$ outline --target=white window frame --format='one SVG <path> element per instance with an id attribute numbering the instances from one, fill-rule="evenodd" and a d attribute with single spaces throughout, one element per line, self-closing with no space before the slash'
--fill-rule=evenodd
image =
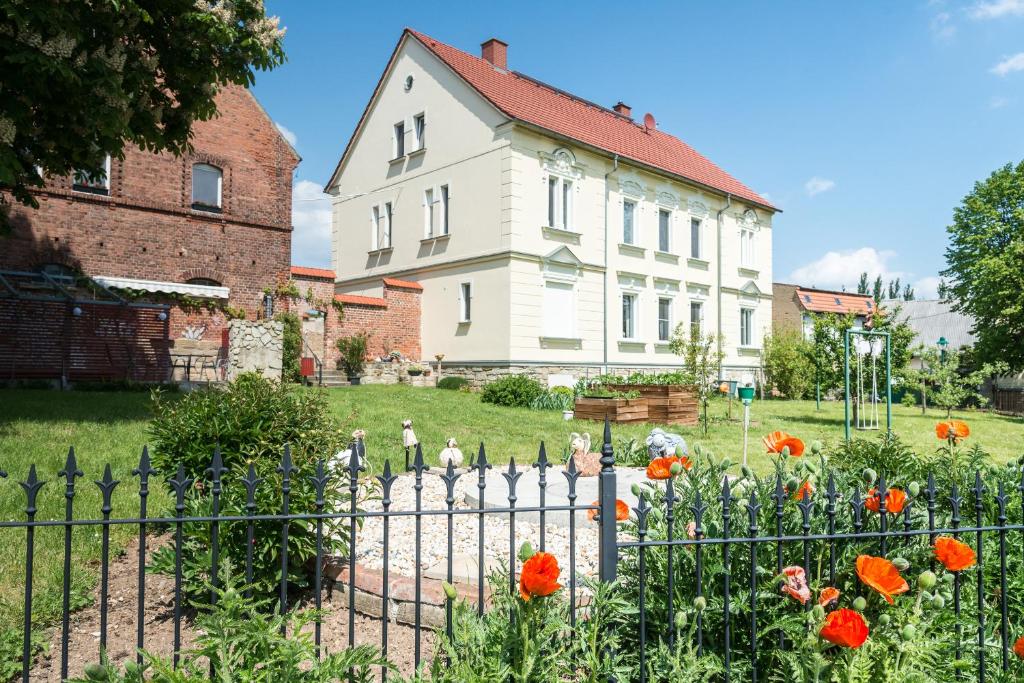
<path id="1" fill-rule="evenodd" d="M 689 316 L 690 332 L 692 336 L 695 324 L 699 335 L 703 336 L 704 324 L 704 302 L 700 300 L 691 300 L 689 303 Z M 698 311 L 697 321 L 695 323 L 693 314 L 695 305 Z"/>
<path id="2" fill-rule="evenodd" d="M 750 306 L 740 306 L 739 334 L 739 346 L 743 348 L 751 348 L 755 346 L 754 341 L 754 332 L 756 309 Z M 748 323 L 744 323 L 744 318 L 748 318 Z M 746 340 L 743 339 L 746 335 Z"/>
<path id="3" fill-rule="evenodd" d="M 549 287 L 567 289 L 570 293 L 569 306 L 569 310 L 566 314 L 569 321 L 568 334 L 555 334 L 556 331 L 548 328 L 548 311 L 544 310 L 542 322 L 543 328 L 543 336 L 556 339 L 574 339 L 577 335 L 577 328 L 576 289 L 574 283 L 565 281 L 560 279 L 546 279 L 544 282 L 544 296 L 542 302 L 546 308 L 547 302 L 547 298 L 546 294 Z"/>
<path id="4" fill-rule="evenodd" d="M 451 183 L 444 183 L 439 186 L 437 200 L 439 203 L 439 236 L 446 236 L 450 234 L 450 222 L 451 216 L 450 211 L 451 187 Z"/>
<path id="5" fill-rule="evenodd" d="M 472 280 L 464 280 L 459 283 L 458 300 L 459 307 L 458 311 L 460 324 L 468 323 L 472 322 L 472 304 L 474 296 L 473 291 L 473 284 Z"/>
<path id="6" fill-rule="evenodd" d="M 111 162 L 111 157 L 108 153 L 104 158 L 103 171 L 104 169 L 104 177 L 99 181 L 93 181 L 79 175 L 77 171 L 72 174 L 72 188 L 74 191 L 97 194 L 109 194 L 110 190 Z"/>
<path id="7" fill-rule="evenodd" d="M 668 207 L 658 207 L 657 216 L 658 225 L 657 238 L 658 239 L 657 250 L 663 253 L 672 253 L 673 211 Z M 662 246 L 662 215 L 666 215 L 666 232 L 665 236 L 666 240 L 666 244 Z"/>
<path id="8" fill-rule="evenodd" d="M 424 238 L 429 239 L 435 237 L 435 226 L 434 211 L 435 199 L 433 187 L 429 187 L 424 190 L 423 195 L 424 219 Z"/>
<path id="9" fill-rule="evenodd" d="M 639 296 L 637 292 L 631 292 L 625 291 L 621 293 L 620 303 L 621 317 L 621 339 L 629 341 L 633 341 L 637 339 L 637 324 L 639 301 Z M 630 315 L 628 319 L 625 314 L 626 307 L 625 303 L 627 299 L 631 300 L 630 311 Z"/>
<path id="10" fill-rule="evenodd" d="M 638 241 L 638 224 L 639 204 L 636 200 L 630 199 L 623 199 L 622 224 L 622 243 L 629 245 L 636 245 Z M 626 229 L 626 204 L 632 205 L 631 223 L 629 227 L 631 232 L 630 239 L 627 240 Z"/>
<path id="11" fill-rule="evenodd" d="M 747 228 L 741 228 L 740 233 L 740 259 L 741 267 L 752 268 L 756 268 L 756 255 L 754 246 L 755 234 L 754 230 Z"/>
<path id="12" fill-rule="evenodd" d="M 385 221 L 384 244 L 380 247 L 383 249 L 390 249 L 393 243 L 392 238 L 393 219 L 394 209 L 393 202 L 389 201 L 383 203 L 384 209 L 383 216 Z"/>
<path id="13" fill-rule="evenodd" d="M 392 160 L 403 158 L 406 154 L 405 149 L 405 132 L 406 125 L 404 120 L 393 123 L 393 133 L 392 137 L 393 147 L 393 151 Z"/>
<path id="14" fill-rule="evenodd" d="M 203 162 L 197 162 L 192 164 L 191 207 L 196 210 L 221 210 L 223 206 L 223 169 L 215 165 Z M 196 170 L 200 167 L 217 170 L 216 204 L 212 205 L 196 201 Z"/>
<path id="15" fill-rule="evenodd" d="M 548 227 L 571 232 L 574 231 L 574 202 L 575 180 L 567 177 L 549 173 L 547 181 L 547 217 Z"/>
<path id="16" fill-rule="evenodd" d="M 426 115 L 426 111 L 422 111 L 412 117 L 412 124 L 414 140 L 414 151 L 421 151 L 425 149 L 425 137 Z"/>
<path id="17" fill-rule="evenodd" d="M 381 205 L 372 205 L 370 209 L 371 247 L 371 251 L 376 251 L 379 247 L 378 243 L 379 241 L 381 213 Z"/>
<path id="18" fill-rule="evenodd" d="M 703 229 L 703 219 L 691 216 L 690 223 L 690 252 L 689 257 L 696 259 L 703 259 L 704 250 Z M 696 245 L 694 243 L 694 235 L 696 235 Z M 696 252 L 694 250 L 694 246 L 696 246 Z"/>
<path id="19" fill-rule="evenodd" d="M 667 342 L 671 340 L 673 325 L 673 313 L 674 299 L 671 297 L 659 296 L 657 300 L 657 338 L 659 342 Z M 662 318 L 662 304 L 667 302 L 667 317 Z M 662 333 L 662 324 L 663 320 L 665 324 L 665 333 L 663 337 Z"/>

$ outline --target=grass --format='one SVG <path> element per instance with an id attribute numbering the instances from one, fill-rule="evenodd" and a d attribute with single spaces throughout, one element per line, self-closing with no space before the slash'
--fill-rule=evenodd
<path id="1" fill-rule="evenodd" d="M 138 512 L 137 480 L 131 475 L 147 437 L 149 395 L 141 392 L 64 392 L 0 389 L 0 468 L 10 475 L 0 481 L 0 520 L 24 520 L 25 496 L 17 482 L 24 480 L 30 463 L 37 464 L 39 478 L 46 481 L 38 496 L 38 519 L 63 519 L 65 483 L 57 474 L 63 469 L 68 447 L 74 444 L 82 477 L 76 482 L 75 517 L 97 517 L 102 497 L 93 482 L 101 478 L 106 463 L 121 483 L 113 495 L 114 516 L 131 517 Z M 474 457 L 480 440 L 485 442 L 489 461 L 506 464 L 511 456 L 521 465 L 533 462 L 543 439 L 551 460 L 561 460 L 567 452 L 569 432 L 590 432 L 598 449 L 603 425 L 593 422 L 563 421 L 560 412 L 505 408 L 482 404 L 476 394 L 398 386 L 349 387 L 328 392 L 333 412 L 347 429 L 364 428 L 367 432 L 367 451 L 372 469 L 378 471 L 387 457 L 398 470 L 404 461 L 401 421 L 411 417 L 429 465 L 434 463 L 447 438 L 456 437 L 467 459 Z M 843 404 L 825 402 L 818 413 L 813 402 L 756 401 L 752 408 L 749 456 L 754 471 L 769 472 L 772 464 L 760 447 L 760 437 L 769 431 L 785 430 L 806 440 L 836 444 L 843 439 Z M 4 659 L 20 654 L 25 548 L 25 529 L 0 529 L 0 575 L 13 578 L 0 582 L 0 680 L 4 680 Z M 36 535 L 34 617 L 37 624 L 51 624 L 60 618 L 63 571 L 63 528 L 39 529 Z M 1024 454 L 1024 420 L 980 412 L 956 413 L 955 417 L 968 420 L 973 431 L 969 443 L 979 443 L 1000 463 Z M 705 436 L 696 427 L 671 427 L 691 444 L 698 443 L 738 464 L 742 455 L 742 406 L 734 401 L 730 420 L 728 402 L 718 398 L 712 403 L 710 432 Z M 77 528 L 73 535 L 72 605 L 87 605 L 98 574 L 100 528 Z M 941 412 L 894 406 L 894 430 L 918 453 L 932 452 L 940 445 L 934 435 L 934 423 L 945 416 Z M 626 438 L 644 439 L 654 424 L 613 425 L 614 442 Z M 164 487 L 153 485 L 150 499 L 151 511 L 166 510 L 169 497 Z M 134 527 L 113 527 L 112 544 L 115 551 L 133 536 Z"/>

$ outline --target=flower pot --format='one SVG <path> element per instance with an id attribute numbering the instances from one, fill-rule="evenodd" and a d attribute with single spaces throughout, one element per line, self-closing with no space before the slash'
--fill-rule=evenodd
<path id="1" fill-rule="evenodd" d="M 347 378 L 351 386 L 357 386 L 361 384 L 360 380 L 361 380 L 360 376 L 350 376 Z"/>
<path id="2" fill-rule="evenodd" d="M 574 410 L 563 410 L 562 415 L 564 421 L 569 421 L 573 419 L 574 415 Z"/>

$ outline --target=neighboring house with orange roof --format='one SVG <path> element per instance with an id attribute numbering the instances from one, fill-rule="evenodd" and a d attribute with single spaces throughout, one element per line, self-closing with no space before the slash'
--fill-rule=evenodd
<path id="1" fill-rule="evenodd" d="M 800 330 L 806 340 L 812 337 L 814 316 L 828 313 L 840 315 L 853 314 L 855 318 L 854 329 L 869 327 L 872 316 L 876 313 L 876 305 L 871 295 L 819 289 L 784 283 L 773 283 L 773 331 L 777 332 L 786 329 Z"/>
<path id="2" fill-rule="evenodd" d="M 576 375 L 601 369 L 666 368 L 681 362 L 668 351 L 671 334 L 679 323 L 698 325 L 706 334 L 721 334 L 726 374 L 737 375 L 760 367 L 760 345 L 772 321 L 771 264 L 774 205 L 675 137 L 658 129 L 652 115 L 636 121 L 625 103 L 605 108 L 509 69 L 506 44 L 494 38 L 485 42 L 478 57 L 408 29 L 403 34 L 325 190 L 333 197 L 333 264 L 338 294 L 380 297 L 385 277 L 412 280 L 422 286 L 422 351 L 426 358 L 445 353 L 445 366 Z"/>

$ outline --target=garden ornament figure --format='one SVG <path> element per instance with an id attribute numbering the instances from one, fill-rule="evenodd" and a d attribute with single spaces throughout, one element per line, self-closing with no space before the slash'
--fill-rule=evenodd
<path id="1" fill-rule="evenodd" d="M 600 458 L 602 454 L 590 451 L 591 443 L 591 438 L 589 433 L 580 434 L 573 432 L 570 436 L 570 446 L 571 456 L 581 476 L 587 477 L 599 474 L 601 470 Z"/>
<path id="2" fill-rule="evenodd" d="M 403 445 L 407 448 L 414 448 L 419 442 L 413 430 L 413 422 L 411 419 L 407 419 L 402 422 L 403 434 Z"/>
<path id="3" fill-rule="evenodd" d="M 349 447 L 335 454 L 331 462 L 331 467 L 336 471 L 346 471 L 350 466 L 350 462 L 355 444 L 363 442 L 366 434 L 365 430 L 357 429 L 352 434 L 353 442 Z M 361 459 L 359 465 L 363 467 L 364 463 Z"/>
<path id="4" fill-rule="evenodd" d="M 654 428 L 650 433 L 646 439 L 649 456 L 652 460 L 660 457 L 689 455 L 685 440 L 681 435 L 666 432 L 660 428 Z"/>
<path id="5" fill-rule="evenodd" d="M 438 457 L 441 464 L 446 467 L 449 462 L 455 467 L 461 466 L 463 461 L 463 455 L 461 451 L 458 447 L 457 441 L 453 438 L 449 438 L 446 443 L 446 448 L 442 450 Z"/>

